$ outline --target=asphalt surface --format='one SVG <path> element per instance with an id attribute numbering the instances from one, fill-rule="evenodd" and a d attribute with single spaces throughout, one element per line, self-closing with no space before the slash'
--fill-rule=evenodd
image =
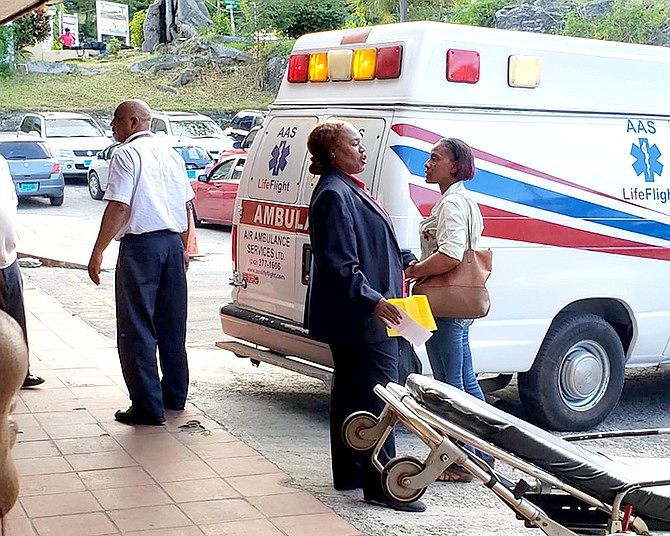
<path id="1" fill-rule="evenodd" d="M 230 298 L 230 236 L 228 228 L 213 226 L 197 230 L 200 257 L 193 260 L 189 272 L 189 309 L 188 346 L 204 350 L 191 363 L 191 401 L 236 435 L 256 448 L 294 478 L 296 485 L 316 495 L 365 534 L 376 536 L 427 535 L 461 535 L 465 536 L 539 534 L 538 529 L 530 533 L 493 494 L 480 484 L 433 484 L 423 498 L 429 510 L 422 514 L 406 514 L 366 505 L 356 493 L 338 493 L 331 488 L 328 446 L 328 390 L 321 382 L 265 364 L 257 367 L 213 346 L 222 337 L 217 308 Z M 36 286 L 62 303 L 67 309 L 110 338 L 115 336 L 112 270 L 103 273 L 100 288 L 91 283 L 85 270 L 41 266 L 22 269 L 27 284 Z M 670 427 L 670 369 L 644 369 L 629 373 L 623 397 L 615 411 L 598 429 Z M 19 208 L 20 217 L 39 215 L 53 216 L 53 228 L 44 230 L 46 239 L 56 228 L 60 217 L 77 218 L 79 225 L 68 233 L 81 233 L 81 239 L 73 239 L 72 247 L 91 250 L 91 228 L 97 229 L 105 203 L 90 199 L 85 184 L 67 184 L 64 207 L 51 207 L 46 200 L 26 200 Z M 669 436 L 603 441 L 600 449 L 617 454 L 670 458 L 670 440 Z M 427 450 L 415 436 L 404 430 L 398 430 L 398 454 L 424 456 Z M 513 385 L 499 392 L 501 408 L 523 418 L 523 413 Z M 502 467 L 503 473 L 513 476 L 509 469 Z"/>

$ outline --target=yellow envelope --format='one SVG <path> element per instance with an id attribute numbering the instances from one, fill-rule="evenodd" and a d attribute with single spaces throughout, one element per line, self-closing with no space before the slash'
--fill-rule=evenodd
<path id="1" fill-rule="evenodd" d="M 391 299 L 387 300 L 403 310 L 416 322 L 429 331 L 435 331 L 437 328 L 427 297 L 424 295 L 416 295 L 403 298 Z M 400 336 L 399 332 L 387 327 L 387 334 L 392 337 Z"/>

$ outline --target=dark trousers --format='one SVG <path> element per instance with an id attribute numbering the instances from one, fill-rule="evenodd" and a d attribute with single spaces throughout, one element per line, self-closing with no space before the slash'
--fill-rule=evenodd
<path id="1" fill-rule="evenodd" d="M 185 405 L 188 387 L 188 366 L 185 346 L 187 310 L 187 290 L 181 237 L 176 233 L 160 231 L 139 235 L 126 235 L 121 241 L 116 269 L 115 280 L 117 320 L 117 344 L 123 375 L 128 389 L 134 412 L 147 417 L 162 417 L 165 409 L 179 409 Z M 156 355 L 157 348 L 162 378 L 159 377 Z"/>
<path id="2" fill-rule="evenodd" d="M 381 475 L 371 462 L 371 452 L 361 453 L 352 450 L 344 443 L 342 428 L 344 420 L 352 413 L 358 411 L 368 411 L 378 416 L 384 407 L 384 402 L 372 391 L 375 385 L 398 381 L 398 344 L 396 339 L 387 339 L 380 343 L 348 345 L 330 344 L 334 363 L 331 396 L 330 433 L 333 480 L 335 489 L 350 489 L 362 487 L 366 498 L 378 498 L 381 494 Z M 380 453 L 380 462 L 385 463 L 395 456 L 395 440 L 392 432 Z"/>
<path id="3" fill-rule="evenodd" d="M 18 263 L 18 259 L 6 268 L 0 270 L 0 309 L 10 315 L 20 326 L 23 332 L 27 347 L 28 343 L 27 336 L 26 321 L 23 291 L 23 282 Z"/>

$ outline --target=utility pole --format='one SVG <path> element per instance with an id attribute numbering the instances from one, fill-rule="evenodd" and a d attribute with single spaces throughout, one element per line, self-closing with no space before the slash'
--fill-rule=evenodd
<path id="1" fill-rule="evenodd" d="M 400 4 L 400 22 L 407 22 L 408 19 L 407 14 L 407 0 L 399 0 Z"/>

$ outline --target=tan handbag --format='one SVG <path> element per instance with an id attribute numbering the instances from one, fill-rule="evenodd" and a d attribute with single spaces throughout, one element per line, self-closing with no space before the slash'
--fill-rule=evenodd
<path id="1" fill-rule="evenodd" d="M 412 294 L 422 294 L 427 296 L 433 315 L 439 317 L 474 319 L 486 316 L 490 308 L 490 299 L 486 284 L 492 269 L 492 251 L 488 249 L 472 249 L 472 209 L 468 201 L 469 215 L 469 220 L 467 240 L 467 247 L 462 260 L 454 269 L 448 272 L 428 277 L 413 286 Z"/>

